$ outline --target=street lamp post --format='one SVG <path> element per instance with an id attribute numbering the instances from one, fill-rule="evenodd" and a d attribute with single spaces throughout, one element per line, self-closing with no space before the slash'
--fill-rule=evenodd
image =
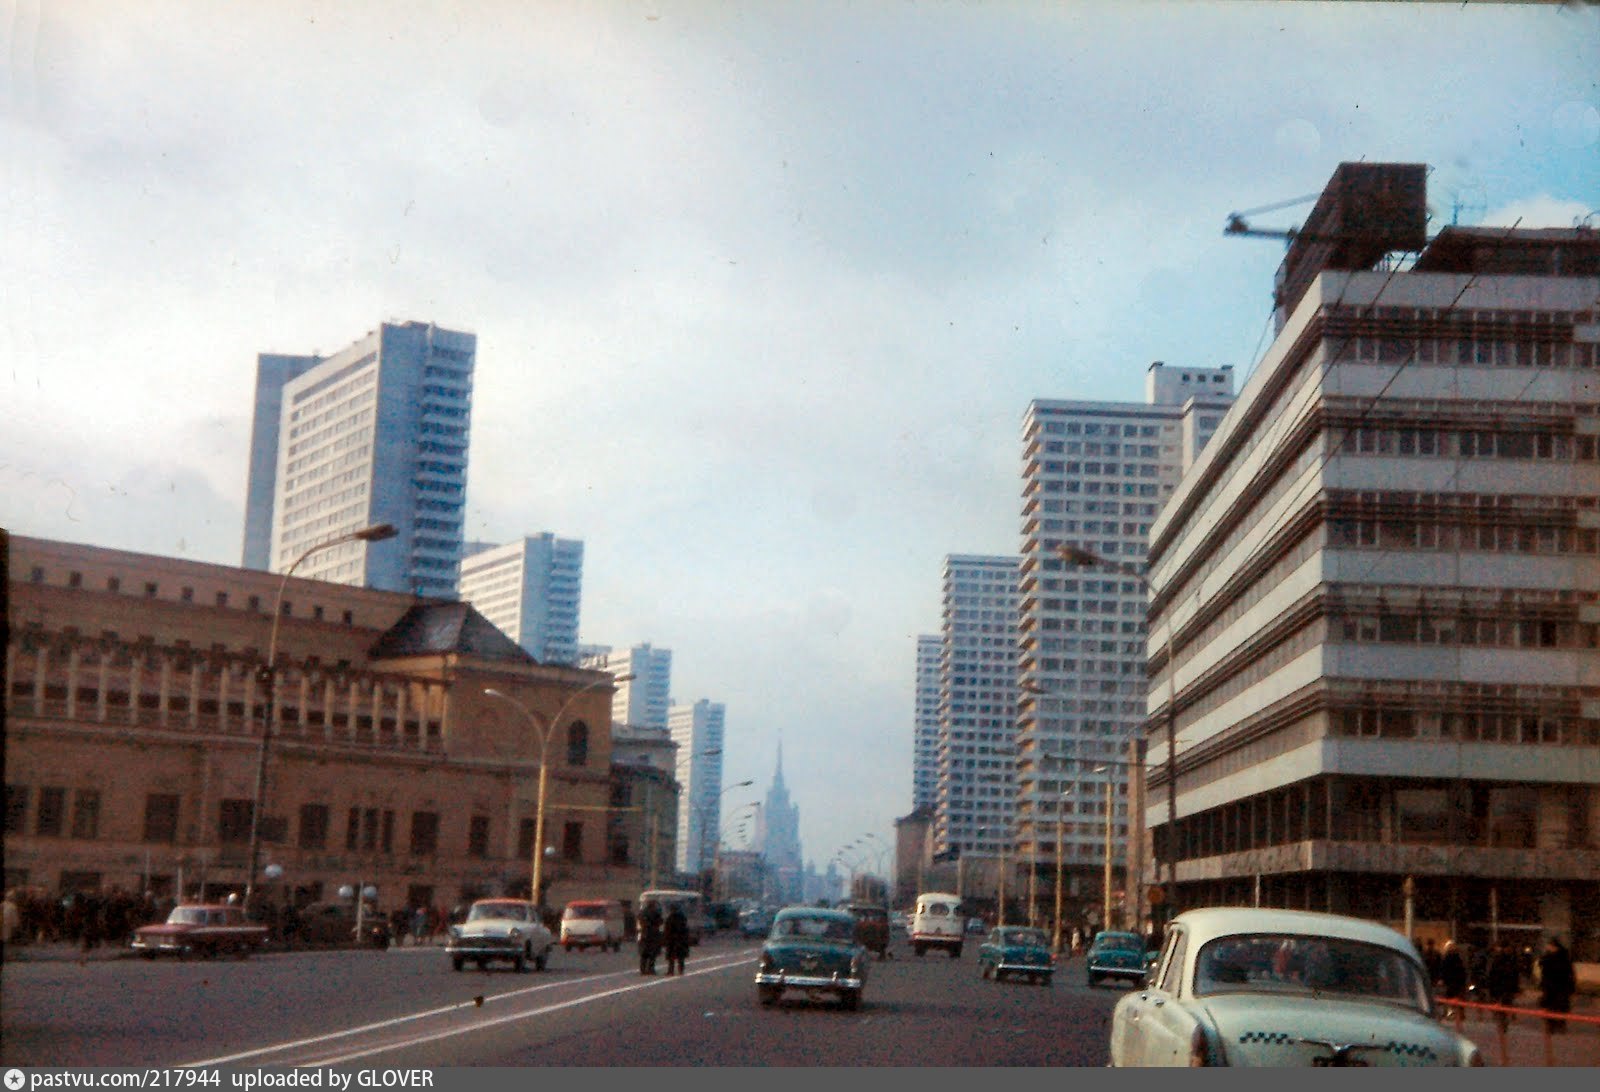
<path id="1" fill-rule="evenodd" d="M 541 727 L 539 717 L 519 700 L 494 688 L 484 688 L 485 695 L 506 701 L 520 711 L 533 727 L 539 742 L 539 767 L 535 811 L 535 826 L 531 857 L 530 900 L 542 910 L 542 882 L 544 854 L 544 832 L 548 776 L 548 748 L 556 727 L 573 703 L 585 693 L 632 679 L 632 674 L 598 679 L 574 691 Z"/>
<path id="2" fill-rule="evenodd" d="M 275 598 L 272 623 L 266 660 L 257 670 L 257 680 L 264 684 L 262 729 L 255 780 L 247 857 L 247 872 L 243 904 L 246 914 L 251 908 L 259 859 L 262 814 L 265 802 L 266 775 L 275 719 L 276 655 L 284 594 L 289 578 L 300 565 L 316 553 L 355 541 L 376 542 L 395 537 L 399 533 L 394 525 L 380 522 L 313 545 L 300 554 L 282 575 Z"/>
<path id="3" fill-rule="evenodd" d="M 747 779 L 722 789 L 714 799 L 695 808 L 696 813 L 700 821 L 699 834 L 697 846 L 697 871 L 702 877 L 706 869 L 706 845 L 709 826 L 707 819 L 708 810 L 714 814 L 720 811 L 721 802 L 728 792 L 753 785 L 753 780 Z M 718 822 L 718 838 L 720 842 L 720 822 Z M 713 876 L 713 895 L 715 884 L 715 877 Z M 698 883 L 704 883 L 702 878 Z M 713 752 L 702 752 L 708 754 Z"/>
<path id="4" fill-rule="evenodd" d="M 1061 952 L 1062 944 L 1063 891 L 1063 814 L 1066 800 L 1072 793 L 1071 787 L 1059 793 L 1056 810 L 1055 893 L 1053 950 L 1058 956 Z"/>

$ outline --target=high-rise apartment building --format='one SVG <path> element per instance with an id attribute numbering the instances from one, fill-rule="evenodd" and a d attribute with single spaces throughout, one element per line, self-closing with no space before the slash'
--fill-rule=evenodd
<path id="1" fill-rule="evenodd" d="M 310 578 L 439 598 L 455 598 L 462 543 L 475 336 L 425 323 L 385 323 L 333 356 L 259 355 L 247 487 L 243 563 L 248 568 L 284 573 L 312 546 L 377 523 L 393 523 L 399 535 L 382 542 L 356 541 L 316 552 L 296 574 Z"/>
<path id="2" fill-rule="evenodd" d="M 1092 923 L 1102 906 L 1108 791 L 1114 844 L 1120 847 L 1126 835 L 1127 748 L 1145 720 L 1147 588 L 1143 571 L 1150 526 L 1197 452 L 1202 450 L 1233 400 L 1232 368 L 1182 368 L 1155 362 L 1146 373 L 1146 403 L 1035 400 L 1024 415 L 1017 756 L 1017 854 L 1044 875 L 1055 876 L 1058 844 L 1075 917 Z M 1069 546 L 1100 558 L 1099 564 L 1072 564 L 1060 552 Z"/>
<path id="3" fill-rule="evenodd" d="M 547 532 L 502 545 L 467 543 L 459 580 L 460 596 L 541 663 L 575 665 L 578 661 L 578 641 L 583 555 L 582 541 L 558 538 Z"/>
<path id="4" fill-rule="evenodd" d="M 720 838 L 720 812 L 722 792 L 722 768 L 725 706 L 701 699 L 690 705 L 674 704 L 668 711 L 667 726 L 677 747 L 677 775 L 682 791 L 677 844 L 679 870 L 697 873 L 711 867 Z"/>
<path id="5" fill-rule="evenodd" d="M 1016 801 L 1015 715 L 1017 706 L 1017 557 L 1011 556 L 950 555 L 945 558 L 942 577 L 942 629 L 939 678 L 937 785 L 934 837 L 937 854 L 970 853 L 997 857 L 1011 844 Z"/>
<path id="6" fill-rule="evenodd" d="M 1564 935 L 1577 961 L 1600 961 L 1600 231 L 1447 227 L 1425 241 L 1425 167 L 1405 164 L 1342 164 L 1284 261 L 1279 297 L 1284 324 L 1219 431 L 1153 523 L 1150 534 L 1149 795 L 1146 808 L 1160 878 L 1175 908 L 1242 902 L 1349 913 L 1409 926 L 1417 936 L 1472 942 Z"/>
<path id="7" fill-rule="evenodd" d="M 582 657 L 583 667 L 609 671 L 619 679 L 613 699 L 613 722 L 660 728 L 668 727 L 671 678 L 671 650 L 656 649 L 646 642 L 618 653 L 607 646 L 583 646 Z"/>
<path id="8" fill-rule="evenodd" d="M 919 635 L 917 639 L 914 719 L 913 728 L 913 792 L 912 809 L 933 812 L 936 806 L 938 791 L 940 661 L 943 639 L 937 635 Z"/>

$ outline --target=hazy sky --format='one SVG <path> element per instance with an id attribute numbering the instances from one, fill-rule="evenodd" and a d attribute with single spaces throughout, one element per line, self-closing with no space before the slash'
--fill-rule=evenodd
<path id="1" fill-rule="evenodd" d="M 478 335 L 466 537 L 500 542 L 544 530 L 585 542 L 581 641 L 672 649 L 674 699 L 727 705 L 725 769 L 728 810 L 766 794 L 780 741 L 807 858 L 821 865 L 864 831 L 888 840 L 910 803 L 915 636 L 937 632 L 943 556 L 1019 549 L 1021 417 L 1032 398 L 1141 401 L 1148 363 L 1234 367 L 1242 382 L 1267 342 L 1277 240 L 1223 237 L 1227 213 L 1317 194 L 1341 160 L 1427 162 L 1433 229 L 1450 222 L 1566 226 L 1600 208 L 1600 10 L 1591 5 L 1038 2 L 550 2 L 364 3 L 9 0 L 0 28 L 0 383 L 0 523 L 16 533 L 237 565 L 256 354 L 334 352 L 386 319 L 431 321 Z M 1299 225 L 1308 202 L 1250 218 L 1265 228 Z"/>

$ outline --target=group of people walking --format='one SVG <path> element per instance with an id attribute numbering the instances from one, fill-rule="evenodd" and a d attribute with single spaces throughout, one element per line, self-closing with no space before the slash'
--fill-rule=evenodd
<path id="1" fill-rule="evenodd" d="M 665 915 L 653 899 L 644 903 L 639 916 L 638 931 L 638 944 L 641 975 L 655 975 L 658 958 L 664 953 L 667 961 L 666 975 L 682 975 L 691 941 L 687 917 L 681 905 L 674 904 Z"/>
<path id="2" fill-rule="evenodd" d="M 1441 948 L 1430 939 L 1425 942 L 1422 953 L 1434 982 L 1436 992 L 1449 1010 L 1451 1000 L 1466 1000 L 1473 989 L 1480 989 L 1490 1004 L 1507 1008 L 1516 1007 L 1525 970 L 1533 971 L 1539 990 L 1537 1008 L 1550 1013 L 1566 1013 L 1571 1011 L 1572 998 L 1576 991 L 1576 974 L 1570 954 L 1558 937 L 1547 938 L 1544 950 L 1531 964 L 1508 942 L 1502 940 L 1475 958 L 1453 940 L 1446 940 Z M 1546 1017 L 1547 1023 L 1552 1032 L 1565 1032 L 1567 1022 L 1557 1017 Z M 1496 1019 L 1504 1026 L 1509 1014 L 1496 1011 Z"/>

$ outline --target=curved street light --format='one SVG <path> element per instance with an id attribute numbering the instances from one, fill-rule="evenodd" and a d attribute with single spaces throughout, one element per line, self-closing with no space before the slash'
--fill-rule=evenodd
<path id="1" fill-rule="evenodd" d="M 541 717 L 516 698 L 494 688 L 484 688 L 483 693 L 507 702 L 519 710 L 531 724 L 539 741 L 539 773 L 537 787 L 534 836 L 531 855 L 530 901 L 542 910 L 542 893 L 541 884 L 545 854 L 543 850 L 548 773 L 548 749 L 554 730 L 573 703 L 584 694 L 603 687 L 631 680 L 634 676 L 629 674 L 598 679 L 572 692 L 553 716 L 540 723 Z"/>
<path id="2" fill-rule="evenodd" d="M 265 801 L 266 774 L 275 718 L 276 656 L 284 593 L 289 579 L 297 568 L 311 556 L 333 547 L 357 541 L 376 542 L 396 537 L 398 529 L 391 523 L 377 523 L 313 545 L 300 554 L 282 574 L 274 601 L 273 618 L 266 661 L 257 669 L 257 679 L 264 684 L 262 733 L 259 748 L 247 856 L 247 873 L 243 904 L 246 913 L 250 912 L 259 860 L 261 819 Z"/>
<path id="3" fill-rule="evenodd" d="M 703 874 L 706 866 L 706 846 L 708 825 L 706 821 L 708 812 L 716 808 L 719 812 L 722 799 L 729 791 L 754 785 L 753 778 L 722 788 L 714 800 L 703 803 L 695 809 L 700 822 L 698 843 L 697 870 Z M 720 815 L 719 813 L 718 832 L 718 841 L 720 841 Z M 701 754 L 713 753 L 708 751 Z"/>

